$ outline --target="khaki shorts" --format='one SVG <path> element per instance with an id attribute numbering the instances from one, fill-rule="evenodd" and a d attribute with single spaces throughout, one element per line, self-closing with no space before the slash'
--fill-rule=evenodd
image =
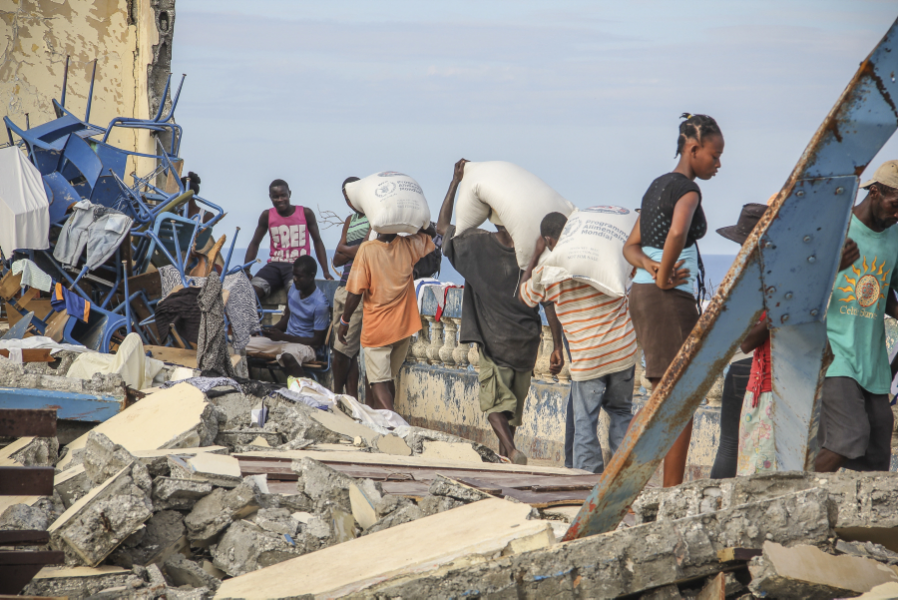
<path id="1" fill-rule="evenodd" d="M 316 360 L 316 355 L 314 349 L 309 346 L 301 344 L 279 341 L 275 341 L 263 336 L 251 336 L 248 344 L 245 349 L 247 355 L 251 356 L 256 355 L 264 355 L 276 357 L 278 363 L 283 366 L 282 355 L 287 354 L 293 356 L 300 365 Z"/>
<path id="2" fill-rule="evenodd" d="M 407 355 L 411 336 L 387 346 L 364 349 L 364 354 L 366 373 L 368 380 L 371 384 L 391 381 L 397 377 Z"/>
<path id="3" fill-rule="evenodd" d="M 512 428 L 522 425 L 522 417 L 531 381 L 531 371 L 517 371 L 509 367 L 496 365 L 481 348 L 479 364 L 479 378 L 480 388 L 479 399 L 481 411 L 487 414 L 498 412 L 511 413 L 509 424 Z"/>
<path id="4" fill-rule="evenodd" d="M 345 286 L 341 286 L 335 291 L 333 305 L 333 349 L 343 355 L 351 359 L 357 356 L 360 350 L 360 339 L 362 327 L 363 309 L 363 301 L 361 301 L 351 317 L 346 335 L 346 344 L 343 344 L 336 333 L 340 325 L 340 320 L 344 310 L 348 293 Z"/>

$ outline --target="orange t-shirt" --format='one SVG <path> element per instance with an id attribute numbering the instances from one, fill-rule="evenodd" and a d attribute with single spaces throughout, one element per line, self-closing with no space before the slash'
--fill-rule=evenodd
<path id="1" fill-rule="evenodd" d="M 346 286 L 348 292 L 363 296 L 363 327 L 361 337 L 361 346 L 367 348 L 374 348 L 386 346 L 415 334 L 421 327 L 413 281 L 413 269 L 418 260 L 436 249 L 432 239 L 425 232 L 407 237 L 396 237 L 389 243 L 377 240 L 365 242 L 359 247 Z"/>

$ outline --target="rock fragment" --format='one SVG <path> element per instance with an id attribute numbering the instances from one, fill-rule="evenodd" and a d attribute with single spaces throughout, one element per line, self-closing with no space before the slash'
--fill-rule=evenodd
<path id="1" fill-rule="evenodd" d="M 211 493 L 213 489 L 212 483 L 167 477 L 158 477 L 154 480 L 152 497 L 154 505 L 157 510 L 168 509 L 189 510 L 193 508 L 197 501 Z"/>
<path id="2" fill-rule="evenodd" d="M 184 521 L 190 541 L 198 545 L 205 545 L 212 542 L 214 538 L 234 521 L 248 516 L 259 510 L 259 504 L 253 489 L 243 483 L 230 490 L 219 488 L 214 489 L 210 494 L 199 500 Z"/>
<path id="3" fill-rule="evenodd" d="M 295 537 L 264 530 L 254 523 L 242 520 L 230 526 L 212 551 L 214 566 L 232 576 L 237 576 L 299 556 L 307 552 L 304 536 Z M 317 543 L 313 543 L 313 549 L 317 547 Z"/>

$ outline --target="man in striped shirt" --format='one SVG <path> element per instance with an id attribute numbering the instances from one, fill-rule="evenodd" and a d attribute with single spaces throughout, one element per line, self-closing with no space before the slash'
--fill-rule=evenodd
<path id="1" fill-rule="evenodd" d="M 553 250 L 567 221 L 561 213 L 550 213 L 541 222 L 541 236 L 530 264 L 524 273 L 518 297 L 528 306 L 535 306 L 539 303 L 553 303 L 569 344 L 571 359 L 570 371 L 572 382 L 571 394 L 574 419 L 573 452 L 573 467 L 601 474 L 604 469 L 602 450 L 597 433 L 599 410 L 604 407 L 610 419 L 609 438 L 612 454 L 619 447 L 632 419 L 632 399 L 637 348 L 636 338 L 629 314 L 627 297 L 613 298 L 584 283 L 570 279 L 544 286 L 540 283 L 543 267 L 536 265 L 545 248 Z"/>

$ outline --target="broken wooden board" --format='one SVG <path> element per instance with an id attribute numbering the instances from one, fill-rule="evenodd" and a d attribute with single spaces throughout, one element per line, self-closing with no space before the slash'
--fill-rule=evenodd
<path id="1" fill-rule="evenodd" d="M 423 442 L 423 452 L 419 455 L 424 458 L 439 460 L 444 459 L 458 461 L 479 463 L 483 462 L 482 457 L 474 449 L 470 443 L 456 442 L 434 441 L 427 440 Z"/>
<path id="2" fill-rule="evenodd" d="M 545 547 L 555 542 L 551 527 L 544 521 L 527 519 L 530 506 L 489 498 L 358 538 L 231 579 L 225 580 L 216 595 L 216 599 L 235 598 L 254 599 L 296 597 L 308 594 L 324 597 L 336 597 L 358 592 L 390 578 L 413 573 L 419 575 L 471 554 L 489 555 L 512 549 L 516 541 L 530 540 L 528 547 Z"/>
<path id="3" fill-rule="evenodd" d="M 203 393 L 190 384 L 179 384 L 170 388 L 158 391 L 150 395 L 97 426 L 92 431 L 106 435 L 109 439 L 130 451 L 199 446 L 201 441 L 199 431 L 204 426 L 202 418 L 209 405 Z M 68 444 L 68 454 L 57 464 L 57 468 L 64 468 L 70 462 L 74 450 L 84 448 L 89 434 L 85 434 Z"/>
<path id="4" fill-rule="evenodd" d="M 23 363 L 42 362 L 48 363 L 54 360 L 51 354 L 51 350 L 47 348 L 42 349 L 38 348 L 25 348 L 21 350 Z M 0 355 L 8 359 L 11 351 L 7 349 L 0 349 Z"/>
<path id="5" fill-rule="evenodd" d="M 198 369 L 196 350 L 191 349 L 177 348 L 163 346 L 145 345 L 144 349 L 148 352 L 151 357 L 166 363 L 178 365 L 192 369 Z M 230 358 L 233 366 L 237 365 L 241 359 L 240 355 L 232 354 Z"/>

